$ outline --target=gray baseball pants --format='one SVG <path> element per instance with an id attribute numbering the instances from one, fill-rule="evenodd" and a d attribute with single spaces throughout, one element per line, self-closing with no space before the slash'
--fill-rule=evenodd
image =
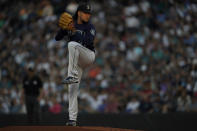
<path id="1" fill-rule="evenodd" d="M 78 100 L 77 100 L 79 88 L 80 81 L 82 76 L 83 70 L 94 62 L 95 58 L 95 52 L 83 46 L 79 43 L 72 41 L 68 43 L 69 59 L 68 72 L 68 76 L 70 76 L 78 78 L 79 82 L 79 83 L 70 84 L 68 85 L 69 101 L 69 120 L 77 120 L 78 108 Z"/>

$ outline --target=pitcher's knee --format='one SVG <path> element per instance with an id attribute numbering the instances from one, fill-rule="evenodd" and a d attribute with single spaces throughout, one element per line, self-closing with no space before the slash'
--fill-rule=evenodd
<path id="1" fill-rule="evenodd" d="M 72 41 L 68 43 L 68 48 L 75 48 L 75 46 L 79 43 Z"/>

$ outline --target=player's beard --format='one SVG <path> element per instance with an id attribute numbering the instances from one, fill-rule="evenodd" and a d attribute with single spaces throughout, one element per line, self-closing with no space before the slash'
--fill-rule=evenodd
<path id="1" fill-rule="evenodd" d="M 81 20 L 83 24 L 87 24 L 89 22 L 89 18 L 86 22 L 85 20 L 81 18 Z"/>
<path id="2" fill-rule="evenodd" d="M 83 24 L 87 24 L 88 22 L 87 20 L 87 22 L 83 20 L 82 21 Z"/>

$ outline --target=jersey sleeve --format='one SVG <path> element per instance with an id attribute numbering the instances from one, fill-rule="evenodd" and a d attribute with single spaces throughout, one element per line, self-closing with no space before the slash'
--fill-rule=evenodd
<path id="1" fill-rule="evenodd" d="M 63 39 L 64 37 L 64 36 L 69 34 L 67 30 L 60 29 L 57 33 L 55 37 L 55 40 L 58 41 Z"/>

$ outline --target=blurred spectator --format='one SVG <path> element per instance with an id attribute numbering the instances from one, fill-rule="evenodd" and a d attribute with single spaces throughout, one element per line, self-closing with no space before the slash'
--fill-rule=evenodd
<path id="1" fill-rule="evenodd" d="M 129 101 L 126 108 L 127 112 L 134 113 L 139 113 L 139 108 L 138 110 L 140 103 L 136 97 L 132 97 L 130 103 Z"/>
<path id="2" fill-rule="evenodd" d="M 189 108 L 189 111 L 192 111 L 197 112 L 197 97 L 196 96 L 192 98 L 192 102 Z"/>
<path id="3" fill-rule="evenodd" d="M 60 105 L 56 99 L 56 97 L 53 97 L 52 100 L 53 102 L 51 103 L 53 103 L 51 107 L 49 107 L 49 112 L 54 113 L 52 114 L 56 114 L 61 113 L 62 109 L 61 105 Z"/>
<path id="4" fill-rule="evenodd" d="M 13 99 L 11 103 L 11 106 L 10 113 L 16 113 L 20 112 L 20 111 L 22 107 L 21 107 L 20 103 L 18 103 L 16 99 Z"/>
<path id="5" fill-rule="evenodd" d="M 189 107 L 191 106 L 191 98 L 184 89 L 181 93 L 181 95 L 177 98 L 177 102 L 178 108 L 177 106 L 177 111 L 189 111 Z"/>
<path id="6" fill-rule="evenodd" d="M 118 113 L 118 108 L 119 104 L 116 97 L 115 98 L 113 94 L 110 94 L 108 99 L 106 103 L 105 113 Z"/>
<path id="7" fill-rule="evenodd" d="M 46 113 L 50 112 L 49 111 L 49 107 L 50 107 L 48 98 L 44 99 L 43 101 L 43 98 L 40 102 L 41 112 Z"/>
<path id="8" fill-rule="evenodd" d="M 153 104 L 151 102 L 149 97 L 147 96 L 143 96 L 141 101 L 140 102 L 139 108 L 140 112 L 145 113 L 152 113 L 154 109 L 153 106 Z"/>

